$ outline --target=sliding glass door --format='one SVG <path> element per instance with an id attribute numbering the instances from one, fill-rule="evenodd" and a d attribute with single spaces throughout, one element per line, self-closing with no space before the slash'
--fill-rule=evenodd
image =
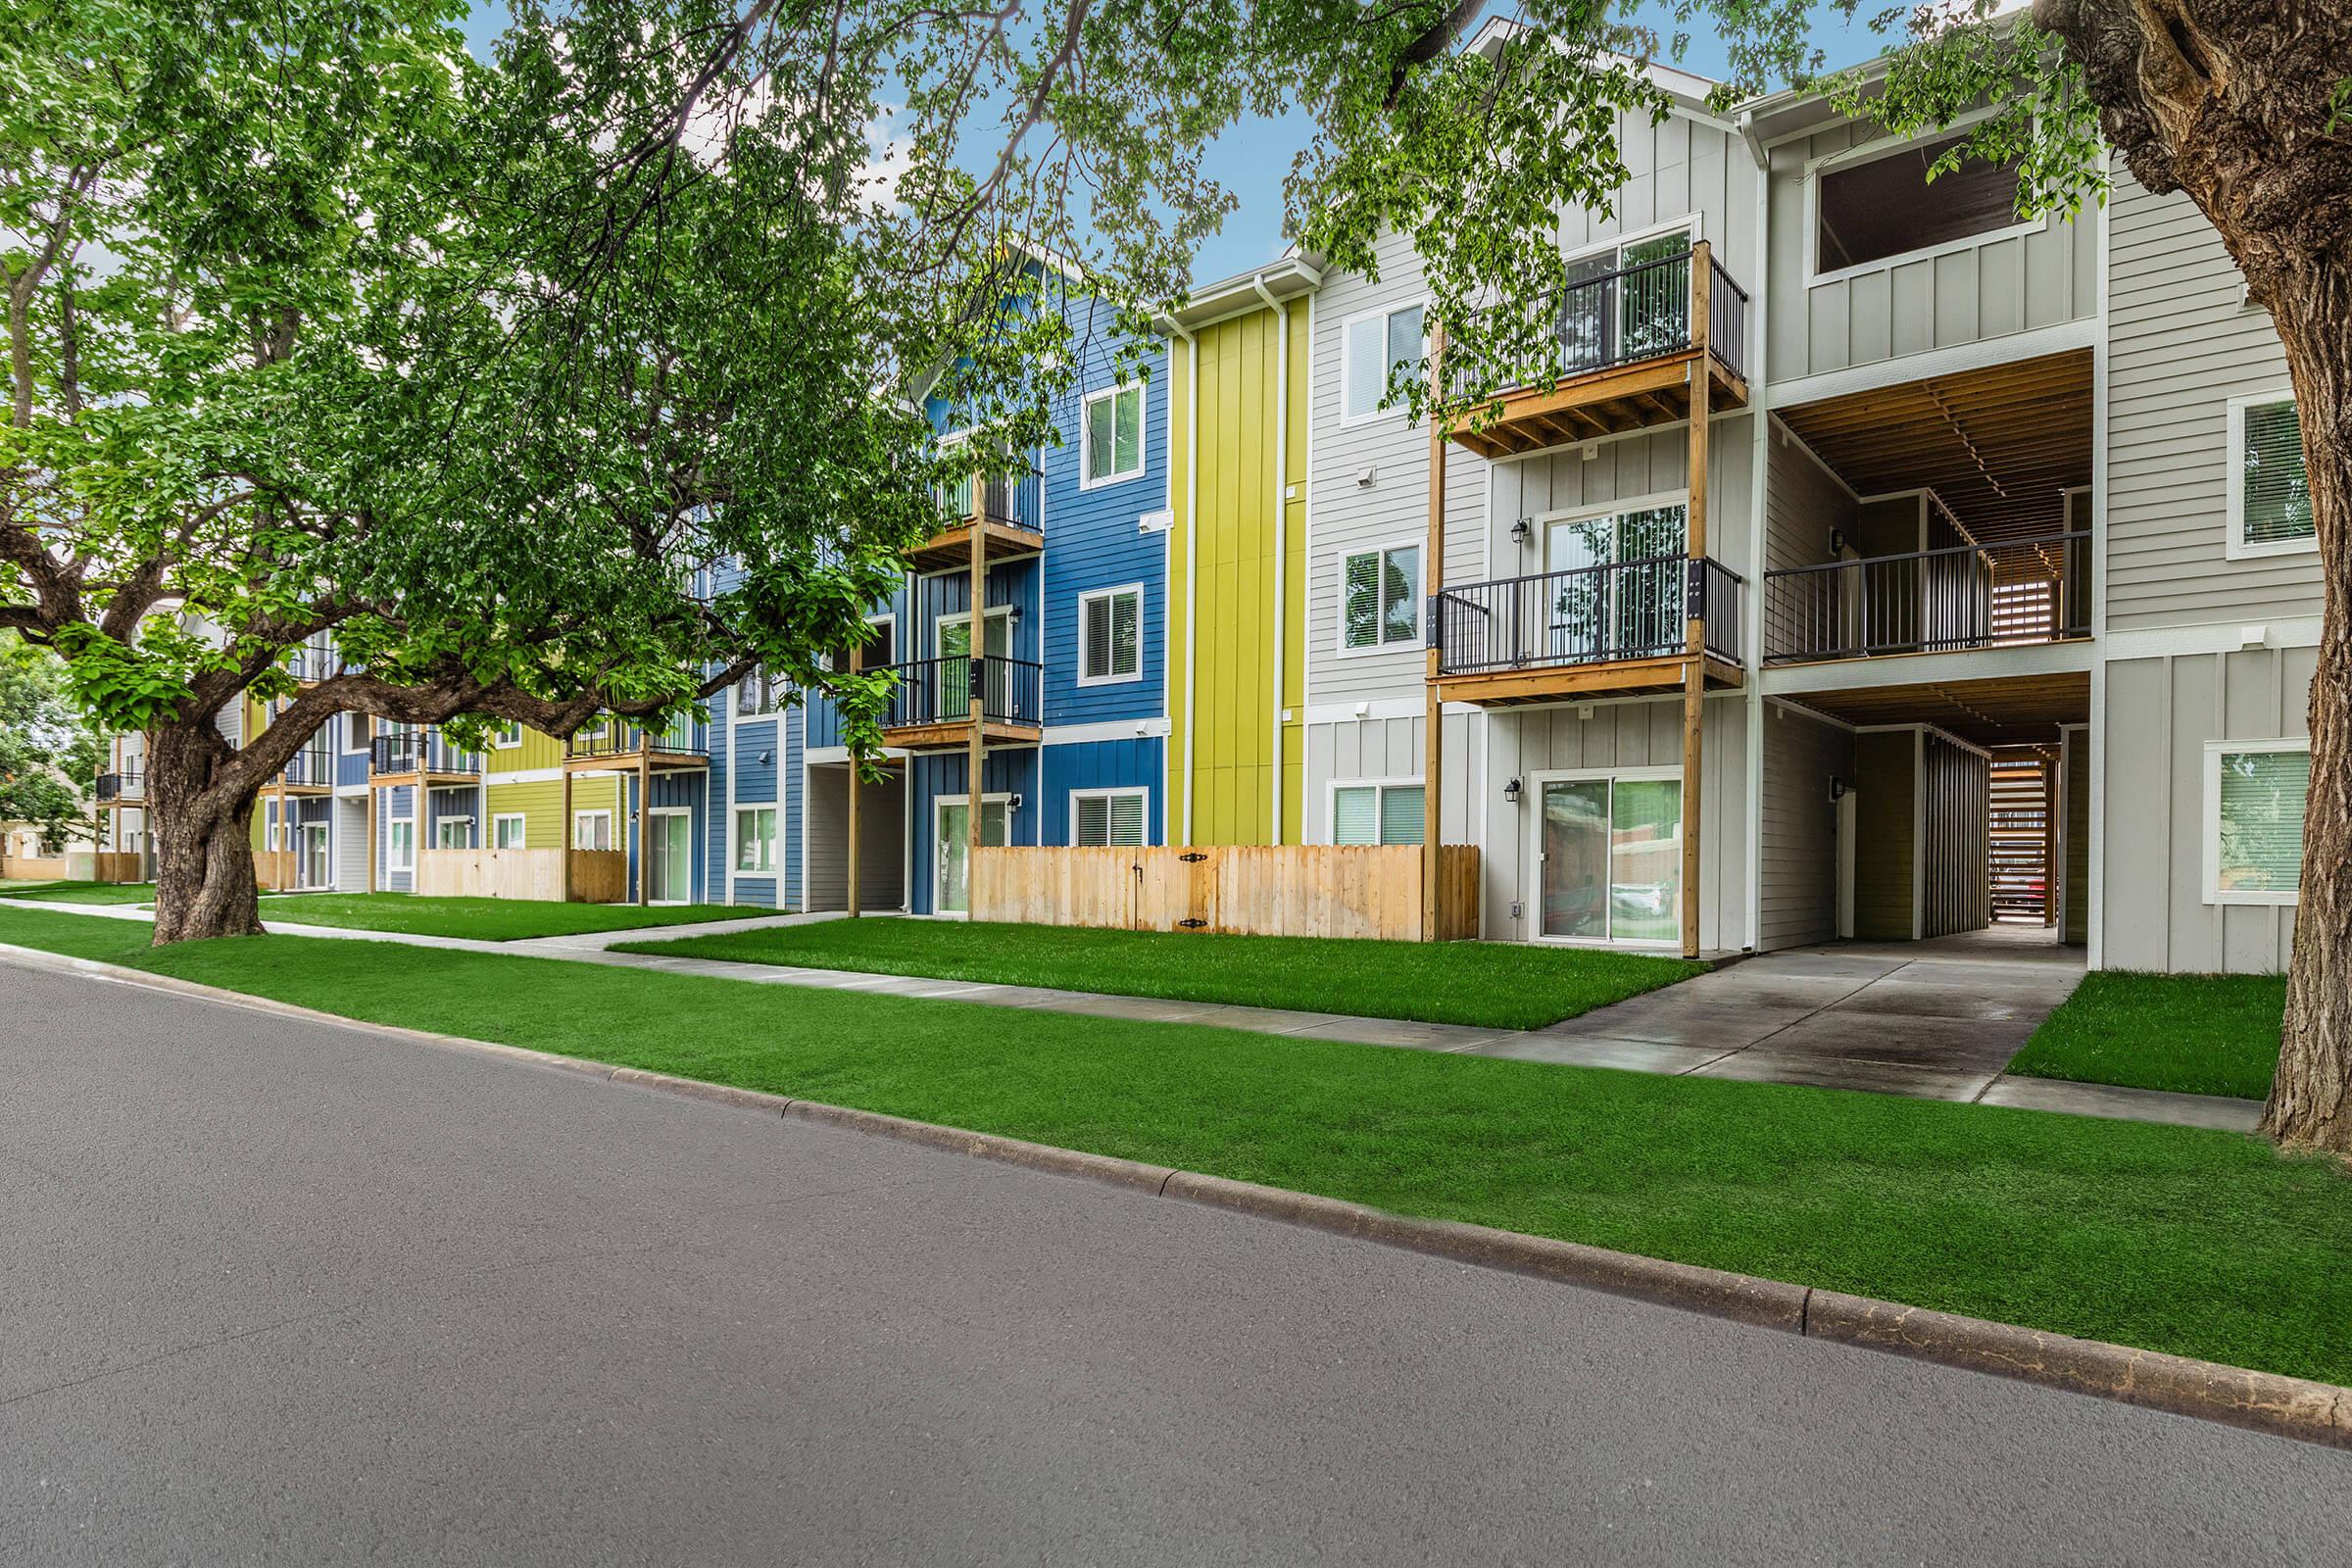
<path id="1" fill-rule="evenodd" d="M 1541 936 L 1553 939 L 1654 943 L 1671 942 L 1679 936 L 1681 907 L 1681 782 L 1678 777 L 1639 774 L 1539 780 L 1542 822 L 1538 853 Z"/>
<path id="2" fill-rule="evenodd" d="M 1549 654 L 1559 662 L 1662 657 L 1684 649 L 1688 624 L 1683 595 L 1687 534 L 1687 506 L 1677 503 L 1592 516 L 1559 519 L 1545 527 L 1545 570 L 1549 574 Z"/>

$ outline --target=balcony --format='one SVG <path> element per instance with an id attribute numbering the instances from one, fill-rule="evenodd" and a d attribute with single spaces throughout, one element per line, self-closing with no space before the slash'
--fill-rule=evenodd
<path id="1" fill-rule="evenodd" d="M 1431 597 L 1441 699 L 1494 706 L 1684 690 L 1690 662 L 1689 631 L 1692 618 L 1702 623 L 1701 674 L 1710 688 L 1740 685 L 1740 577 L 1720 563 L 1670 555 L 1449 587 Z"/>
<path id="2" fill-rule="evenodd" d="M 126 769 L 120 771 L 99 773 L 94 782 L 95 799 L 98 807 L 112 808 L 138 808 L 144 805 L 144 774 L 136 769 Z"/>
<path id="3" fill-rule="evenodd" d="M 1549 360 L 1528 383 L 1502 393 L 1495 416 L 1454 431 L 1455 442 L 1491 460 L 1689 419 L 1694 388 L 1706 377 L 1709 410 L 1742 409 L 1749 399 L 1743 368 L 1748 298 L 1702 241 L 1689 251 L 1633 265 L 1572 283 L 1558 295 L 1549 314 Z"/>
<path id="4" fill-rule="evenodd" d="M 2090 533 L 2077 531 L 1784 568 L 1765 572 L 1765 663 L 1784 664 L 2048 644 L 2085 638 L 2090 632 Z"/>
<path id="5" fill-rule="evenodd" d="M 1042 739 L 1043 664 L 993 655 L 976 660 L 960 655 L 890 665 L 897 682 L 882 720 L 885 744 L 907 751 L 948 751 L 969 745 L 977 706 L 984 743 L 1032 744 Z"/>
<path id="6" fill-rule="evenodd" d="M 477 779 L 482 770 L 480 755 L 455 747 L 437 733 L 405 732 L 378 736 L 370 742 L 370 775 L 375 782 L 411 781 L 428 784 L 443 781 L 463 783 Z"/>
<path id="7" fill-rule="evenodd" d="M 296 680 L 309 684 L 324 679 L 337 672 L 338 662 L 331 640 L 322 634 L 309 639 L 294 650 L 287 660 L 287 670 Z"/>
<path id="8" fill-rule="evenodd" d="M 333 752 L 325 747 L 307 746 L 292 757 L 281 771 L 277 783 L 288 793 L 315 794 L 330 793 L 336 784 L 336 761 Z"/>
<path id="9" fill-rule="evenodd" d="M 692 718 L 677 721 L 663 731 L 650 733 L 641 726 L 609 721 L 594 731 L 584 731 L 566 742 L 564 766 L 578 772 L 646 767 L 656 771 L 703 769 L 709 766 L 709 749 L 706 727 Z"/>
<path id="10" fill-rule="evenodd" d="M 976 529 L 985 540 L 989 560 L 1036 553 L 1043 549 L 1040 474 L 1032 467 L 1007 476 L 983 479 L 968 477 L 940 496 L 943 514 L 956 519 L 906 553 L 908 567 L 919 572 L 939 571 L 969 564 Z"/>

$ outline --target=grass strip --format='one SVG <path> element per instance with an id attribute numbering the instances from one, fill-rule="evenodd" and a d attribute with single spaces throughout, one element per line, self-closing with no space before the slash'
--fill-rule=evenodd
<path id="1" fill-rule="evenodd" d="M 1704 966 L 1672 958 L 1525 944 L 1433 944 L 1317 938 L 1205 935 L 889 918 L 828 921 L 729 934 L 621 945 L 624 951 L 748 962 L 1034 986 L 1162 999 L 1514 1029 L 1541 1027 L 1693 976 Z"/>
<path id="2" fill-rule="evenodd" d="M 2042 1024 L 2009 1069 L 2015 1073 L 2063 1080 L 2261 1100 L 2268 1096 L 2279 1052 L 2285 982 L 2283 975 L 2187 975 L 2095 970 Z"/>
<path id="3" fill-rule="evenodd" d="M 1803 1088 L 1643 1075 L 943 1002 L 766 986 L 526 957 L 293 938 L 238 939 L 149 949 L 143 928 L 97 917 L 0 908 L 0 941 L 95 957 L 340 1013 L 843 1104 L 1346 1199 L 2328 1381 L 2352 1383 L 2352 1186 L 2334 1165 L 2284 1157 L 2241 1135 Z"/>
<path id="4" fill-rule="evenodd" d="M 263 920 L 494 941 L 506 941 L 742 918 L 766 912 L 757 908 L 711 905 L 658 906 L 558 903 L 538 901 L 420 896 L 400 893 L 269 895 L 260 902 Z"/>
<path id="5" fill-rule="evenodd" d="M 46 902 L 56 902 L 99 906 L 151 904 L 156 896 L 154 884 L 117 884 L 86 882 L 47 882 L 27 884 L 18 887 L 0 887 L 0 897 Z"/>

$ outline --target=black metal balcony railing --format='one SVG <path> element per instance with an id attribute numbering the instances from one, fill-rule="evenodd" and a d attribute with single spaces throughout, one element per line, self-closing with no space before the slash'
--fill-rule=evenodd
<path id="1" fill-rule="evenodd" d="M 1556 295 L 1550 317 L 1548 355 L 1527 382 L 1560 379 L 1683 353 L 1694 347 L 1690 250 L 1576 280 Z M 1748 296 L 1711 253 L 1706 340 L 1710 353 L 1734 374 L 1742 376 Z M 1478 365 L 1458 348 L 1454 350 L 1456 373 L 1466 380 L 1476 376 Z"/>
<path id="2" fill-rule="evenodd" d="M 1688 620 L 1702 617 L 1706 651 L 1734 663 L 1740 662 L 1741 577 L 1712 559 L 1662 556 L 1446 588 L 1432 597 L 1431 628 L 1442 675 L 1463 675 L 1545 666 L 1627 662 L 1675 656 L 1688 651 Z"/>
<path id="3" fill-rule="evenodd" d="M 335 759 L 332 751 L 323 747 L 307 746 L 288 760 L 281 776 L 286 785 L 296 787 L 332 787 L 335 782 Z"/>
<path id="4" fill-rule="evenodd" d="M 2089 635 L 2090 534 L 2075 532 L 1772 570 L 1765 573 L 1765 662 L 1794 662 L 2056 642 Z"/>
<path id="5" fill-rule="evenodd" d="M 971 475 L 942 489 L 939 498 L 943 513 L 942 529 L 961 527 L 976 514 L 984 521 L 1031 532 L 1042 532 L 1041 486 L 1039 473 L 1032 466 L 1005 475 L 983 478 Z M 978 486 L 976 510 L 974 487 Z"/>
<path id="6" fill-rule="evenodd" d="M 577 759 L 635 757 L 648 750 L 656 755 L 707 756 L 709 751 L 707 732 L 701 724 L 683 723 L 653 733 L 648 746 L 644 727 L 610 722 L 597 730 L 580 732 L 567 742 L 566 757 Z"/>
<path id="7" fill-rule="evenodd" d="M 100 803 L 143 799 L 143 774 L 134 768 L 101 774 L 95 777 L 95 797 Z"/>
<path id="8" fill-rule="evenodd" d="M 481 772 L 480 755 L 455 747 L 438 734 L 421 734 L 410 732 L 375 737 L 370 743 L 370 769 L 372 775 L 396 775 L 416 773 L 469 775 Z"/>
<path id="9" fill-rule="evenodd" d="M 336 659 L 331 641 L 324 638 L 315 638 L 298 647 L 289 657 L 287 666 L 289 673 L 298 680 L 313 681 L 325 679 L 335 672 Z"/>
<path id="10" fill-rule="evenodd" d="M 882 721 L 885 729 L 968 722 L 976 699 L 986 720 L 1035 726 L 1042 722 L 1043 664 L 1002 656 L 987 656 L 977 660 L 961 655 L 888 665 L 897 680 Z"/>

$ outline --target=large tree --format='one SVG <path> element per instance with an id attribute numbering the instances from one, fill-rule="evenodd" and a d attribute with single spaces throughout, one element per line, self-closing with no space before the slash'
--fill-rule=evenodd
<path id="1" fill-rule="evenodd" d="M 0 633 L 0 822 L 29 822 L 38 828 L 44 852 L 61 853 L 72 838 L 95 839 L 99 825 L 92 800 L 96 776 L 105 762 L 106 744 L 68 700 L 61 666 L 54 657 L 10 633 Z"/>

